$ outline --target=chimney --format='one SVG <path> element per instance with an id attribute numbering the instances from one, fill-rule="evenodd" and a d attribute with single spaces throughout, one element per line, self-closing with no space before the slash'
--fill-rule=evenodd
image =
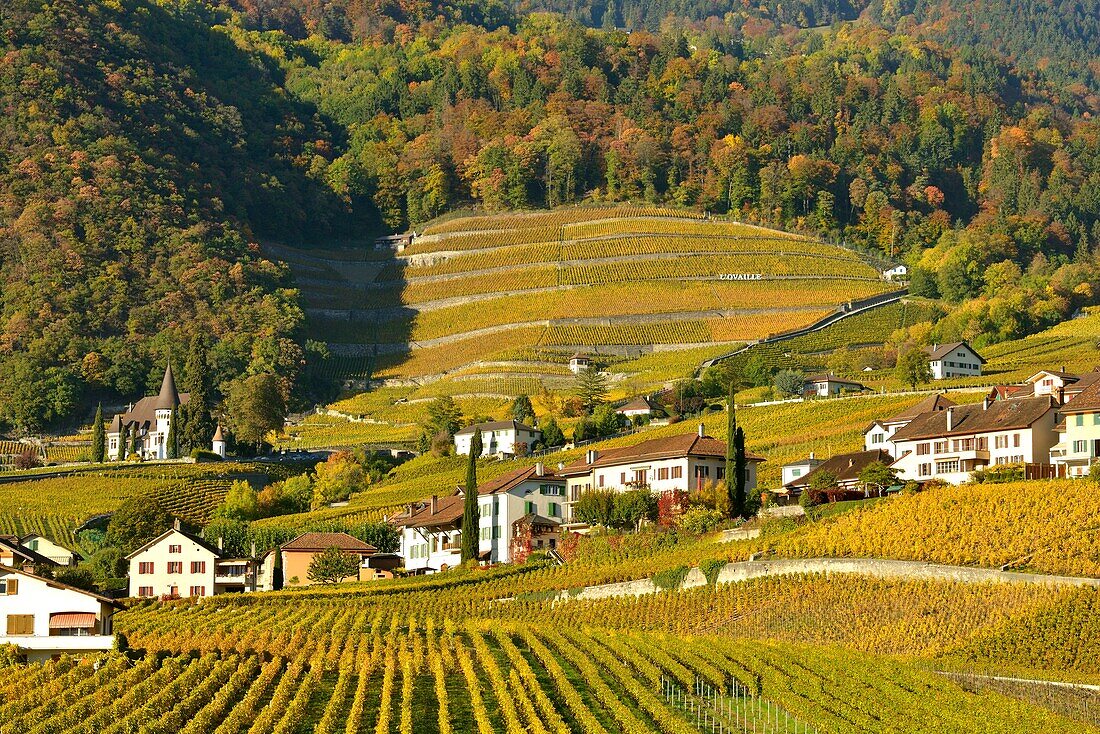
<path id="1" fill-rule="evenodd" d="M 254 558 L 257 557 L 257 547 L 255 541 L 252 541 L 250 548 L 250 557 Z"/>
<path id="2" fill-rule="evenodd" d="M 593 464 L 597 460 L 598 456 L 598 450 L 594 449 L 588 449 L 586 452 L 586 464 Z"/>
<path id="3" fill-rule="evenodd" d="M 437 495 L 433 494 L 431 497 L 430 506 L 430 511 L 432 515 L 436 514 L 437 510 Z"/>
<path id="4" fill-rule="evenodd" d="M 953 407 L 947 407 L 945 411 L 946 415 L 946 425 L 947 431 L 951 431 L 954 425 L 953 416 L 954 411 Z"/>
<path id="5" fill-rule="evenodd" d="M 698 436 L 701 438 L 705 436 L 705 427 L 703 423 L 699 423 L 698 426 Z"/>
<path id="6" fill-rule="evenodd" d="M 854 465 L 854 458 L 850 458 L 849 461 L 849 468 L 853 467 Z"/>
<path id="7" fill-rule="evenodd" d="M 990 400 L 989 396 L 987 395 L 983 400 L 983 411 L 988 410 L 991 401 Z"/>
<path id="8" fill-rule="evenodd" d="M 1060 405 L 1064 403 L 1064 387 L 1060 386 L 1056 389 L 1056 399 L 1058 404 Z"/>
<path id="9" fill-rule="evenodd" d="M 559 471 L 563 470 L 565 466 L 564 462 L 558 462 L 557 467 Z"/>
<path id="10" fill-rule="evenodd" d="M 541 477 L 545 475 L 545 467 L 544 462 L 540 461 L 535 464 L 535 475 Z"/>
<path id="11" fill-rule="evenodd" d="M 179 518 L 175 518 L 173 524 L 173 529 L 177 531 L 181 531 L 181 522 Z"/>
<path id="12" fill-rule="evenodd" d="M 223 551 L 224 549 L 224 544 L 223 537 L 219 535 L 217 539 L 217 545 L 219 552 Z"/>

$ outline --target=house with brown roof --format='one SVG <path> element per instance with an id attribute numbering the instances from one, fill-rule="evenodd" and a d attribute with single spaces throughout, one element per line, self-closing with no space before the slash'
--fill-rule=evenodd
<path id="1" fill-rule="evenodd" d="M 929 361 L 929 365 L 933 378 L 937 380 L 958 377 L 980 376 L 982 365 L 986 362 L 966 341 L 960 341 L 947 344 L 936 344 L 925 348 Z"/>
<path id="2" fill-rule="evenodd" d="M 831 397 L 846 393 L 855 393 L 862 392 L 867 389 L 863 384 L 856 381 L 839 378 L 831 373 L 812 375 L 805 379 L 803 387 L 803 397 Z"/>
<path id="3" fill-rule="evenodd" d="M 178 392 L 170 363 L 166 368 L 158 395 L 143 398 L 131 406 L 127 412 L 115 417 L 106 433 L 108 458 L 121 459 L 132 455 L 132 433 L 137 427 L 137 453 L 144 459 L 168 459 L 168 439 L 174 412 L 189 400 L 189 394 Z"/>
<path id="4" fill-rule="evenodd" d="M 648 418 L 658 414 L 663 414 L 663 409 L 657 404 L 644 396 L 639 396 L 616 409 L 616 413 L 629 419 L 633 419 L 637 417 Z"/>
<path id="5" fill-rule="evenodd" d="M 566 479 L 568 495 L 566 519 L 571 521 L 571 508 L 584 492 L 596 489 L 613 489 L 617 491 L 644 488 L 659 494 L 671 491 L 690 491 L 702 488 L 706 484 L 725 480 L 726 442 L 707 436 L 701 423 L 697 432 L 647 440 L 632 446 L 612 449 L 589 449 L 584 456 L 559 470 L 558 474 Z M 763 457 L 748 453 L 747 488 L 750 493 L 757 486 L 757 468 Z"/>
<path id="6" fill-rule="evenodd" d="M 1049 395 L 998 401 L 987 398 L 981 403 L 949 406 L 943 410 L 926 413 L 916 417 L 891 437 L 897 457 L 893 465 L 901 479 L 921 481 L 940 479 L 955 484 L 966 482 L 973 471 L 995 466 L 1012 464 L 1049 466 L 1050 450 L 1057 440 L 1054 429 L 1059 407 L 1057 399 Z"/>
<path id="7" fill-rule="evenodd" d="M 538 429 L 515 420 L 493 421 L 469 426 L 455 433 L 454 438 L 456 454 L 469 456 L 472 439 L 476 429 L 480 429 L 482 434 L 482 456 L 502 455 L 507 456 L 524 455 L 531 451 L 536 443 L 542 440 L 542 432 Z"/>
<path id="8" fill-rule="evenodd" d="M 99 654 L 114 648 L 113 615 L 121 606 L 118 602 L 90 591 L 76 588 L 22 569 L 0 564 L 0 645 L 13 644 L 29 662 L 38 662 L 67 655 Z"/>
<path id="9" fill-rule="evenodd" d="M 478 534 L 479 560 L 490 563 L 512 563 L 533 550 L 556 548 L 557 533 L 564 514 L 565 479 L 540 462 L 532 466 L 521 467 L 478 485 L 478 527 L 472 530 Z M 401 553 L 408 571 L 430 573 L 453 567 L 461 563 L 461 554 L 465 493 L 463 488 L 457 488 L 453 494 L 441 497 L 435 496 L 390 519 L 401 531 Z"/>
<path id="10" fill-rule="evenodd" d="M 779 495 L 797 496 L 813 485 L 816 477 L 826 473 L 836 478 L 836 491 L 847 493 L 864 493 L 864 488 L 859 476 L 865 468 L 875 463 L 881 463 L 888 466 L 893 462 L 893 457 L 880 447 L 872 450 L 836 455 L 821 463 L 811 471 L 784 484 Z"/>
<path id="11" fill-rule="evenodd" d="M 366 580 L 373 580 L 376 575 L 375 570 L 369 567 L 369 559 L 379 552 L 375 547 L 347 533 L 341 532 L 305 532 L 279 547 L 279 553 L 282 572 L 283 587 L 309 586 L 313 583 L 308 577 L 309 568 L 315 556 L 332 548 L 336 548 L 345 553 L 356 556 L 360 562 L 360 567 L 356 575 L 341 579 L 342 582 Z M 265 590 L 273 586 L 274 573 L 269 573 L 266 567 L 261 575 L 266 582 L 261 586 Z M 269 554 L 265 559 L 265 566 L 274 560 L 274 554 Z M 272 580 L 271 584 L 266 583 L 268 579 Z"/>
<path id="12" fill-rule="evenodd" d="M 927 397 L 910 407 L 889 418 L 872 422 L 865 430 L 865 450 L 870 451 L 882 448 L 893 455 L 897 451 L 891 439 L 896 432 L 917 417 L 927 413 L 941 411 L 956 404 L 942 394 L 935 394 Z"/>
<path id="13" fill-rule="evenodd" d="M 1100 459 L 1100 379 L 1093 378 L 1085 388 L 1075 394 L 1072 399 L 1061 408 L 1062 420 L 1054 427 L 1059 439 L 1050 450 L 1051 461 L 1058 469 L 1057 473 L 1072 477 L 1087 477 Z M 1100 372 L 1089 373 L 1100 377 Z"/>

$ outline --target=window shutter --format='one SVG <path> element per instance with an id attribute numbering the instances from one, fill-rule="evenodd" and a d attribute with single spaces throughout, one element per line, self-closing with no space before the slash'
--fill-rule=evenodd
<path id="1" fill-rule="evenodd" d="M 14 578 L 9 578 L 6 585 L 7 589 L 7 595 L 16 595 L 18 592 L 18 579 Z"/>

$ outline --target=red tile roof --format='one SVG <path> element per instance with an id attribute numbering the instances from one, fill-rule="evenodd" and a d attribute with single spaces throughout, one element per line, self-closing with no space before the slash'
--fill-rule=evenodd
<path id="1" fill-rule="evenodd" d="M 285 551 L 322 551 L 335 547 L 343 551 L 367 554 L 372 554 L 378 551 L 375 547 L 346 533 L 340 532 L 331 533 L 323 532 L 308 532 L 302 534 L 280 547 Z"/>
<path id="2" fill-rule="evenodd" d="M 876 449 L 871 451 L 856 452 L 834 456 L 819 465 L 812 471 L 785 484 L 784 488 L 797 488 L 810 486 L 813 476 L 826 472 L 833 474 L 839 482 L 851 482 L 857 480 L 863 469 L 872 464 L 878 462 L 888 466 L 893 463 L 894 459 L 889 453 L 881 449 Z"/>
<path id="3" fill-rule="evenodd" d="M 1057 405 L 1056 400 L 1048 396 L 990 402 L 987 409 L 983 403 L 954 406 L 951 410 L 952 428 L 947 430 L 948 410 L 920 415 L 892 436 L 891 441 L 897 442 L 955 435 L 961 435 L 1028 428 Z"/>
<path id="4" fill-rule="evenodd" d="M 1100 380 L 1095 380 L 1066 403 L 1061 409 L 1061 413 L 1066 414 L 1074 414 L 1088 412 L 1095 412 L 1100 411 Z"/>
<path id="5" fill-rule="evenodd" d="M 573 476 L 586 473 L 594 468 L 646 461 L 688 457 L 725 457 L 727 448 L 726 442 L 692 433 L 668 437 L 651 439 L 632 446 L 599 451 L 596 460 L 590 464 L 583 458 L 574 461 L 558 472 L 562 476 Z M 746 452 L 749 461 L 765 461 L 764 457 Z"/>
<path id="6" fill-rule="evenodd" d="M 941 394 L 935 394 L 924 399 L 907 409 L 882 422 L 886 424 L 908 422 L 920 415 L 936 411 L 942 410 L 948 407 L 956 405 L 956 403 Z"/>

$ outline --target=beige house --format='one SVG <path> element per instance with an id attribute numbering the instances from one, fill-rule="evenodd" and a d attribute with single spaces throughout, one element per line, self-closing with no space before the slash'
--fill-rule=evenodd
<path id="1" fill-rule="evenodd" d="M 56 582 L 10 566 L 0 564 L 0 644 L 14 644 L 31 663 L 67 655 L 102 652 L 113 648 L 113 615 L 121 606 L 115 601 L 97 594 Z"/>
<path id="2" fill-rule="evenodd" d="M 178 519 L 174 526 L 129 555 L 129 593 L 130 597 L 151 598 L 202 597 L 226 593 L 257 590 L 256 565 L 254 559 L 232 557 L 203 539 L 182 530 Z"/>
<path id="3" fill-rule="evenodd" d="M 1086 388 L 1074 396 L 1072 400 L 1061 408 L 1062 419 L 1055 428 L 1058 435 L 1058 441 L 1050 450 L 1051 461 L 1064 474 L 1071 477 L 1088 477 L 1093 466 L 1100 458 L 1100 381 L 1094 381 Z"/>
<path id="4" fill-rule="evenodd" d="M 308 532 L 300 535 L 279 548 L 284 587 L 308 586 L 312 584 L 308 577 L 309 567 L 316 555 L 334 547 L 344 552 L 357 556 L 360 560 L 360 571 L 355 575 L 341 580 L 344 582 L 374 579 L 378 573 L 369 564 L 369 559 L 378 552 L 375 547 L 346 533 Z M 264 589 L 274 586 L 273 575 L 274 552 L 265 557 L 264 582 Z"/>
<path id="5" fill-rule="evenodd" d="M 35 552 L 61 566 L 76 566 L 81 557 L 78 553 L 39 534 L 30 534 L 20 538 L 20 544 L 25 548 Z"/>
<path id="6" fill-rule="evenodd" d="M 567 480 L 566 521 L 570 521 L 572 507 L 584 492 L 596 489 L 613 489 L 619 492 L 642 487 L 658 494 L 670 491 L 690 491 L 700 489 L 709 483 L 725 481 L 725 459 L 727 443 L 705 435 L 704 426 L 700 424 L 697 433 L 648 440 L 633 446 L 606 450 L 589 449 L 584 457 L 558 470 L 557 475 Z M 751 493 L 757 485 L 757 466 L 766 459 L 749 453 L 747 457 L 747 490 Z"/>
<path id="7" fill-rule="evenodd" d="M 0 564 L 25 570 L 32 573 L 36 566 L 58 566 L 62 564 L 23 544 L 19 537 L 8 535 L 0 535 Z"/>

